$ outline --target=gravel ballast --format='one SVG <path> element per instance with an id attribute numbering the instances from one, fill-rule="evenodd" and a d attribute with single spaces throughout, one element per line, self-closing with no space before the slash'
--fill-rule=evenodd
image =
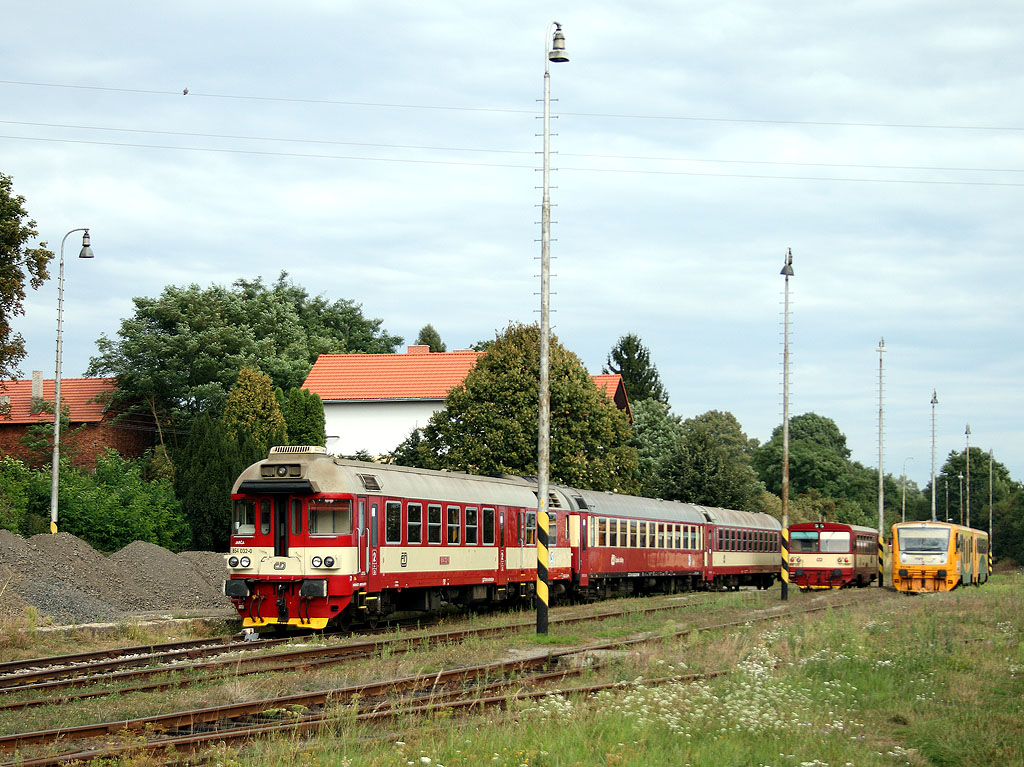
<path id="1" fill-rule="evenodd" d="M 108 556 L 97 551 L 84 541 L 68 533 L 42 534 L 26 539 L 7 530 L 0 530 L 0 615 L 9 618 L 24 616 L 29 607 L 35 608 L 42 623 L 69 624 L 116 621 L 160 615 L 232 614 L 232 606 L 221 590 L 221 583 L 226 574 L 223 553 L 193 551 L 176 554 L 153 544 L 137 541 Z"/>

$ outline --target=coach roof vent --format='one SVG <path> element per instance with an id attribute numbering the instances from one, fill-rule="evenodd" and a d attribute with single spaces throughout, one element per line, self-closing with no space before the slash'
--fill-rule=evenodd
<path id="1" fill-rule="evenodd" d="M 381 491 L 381 486 L 376 475 L 368 474 L 357 474 L 366 490 L 371 491 Z"/>
<path id="2" fill-rule="evenodd" d="M 326 448 L 322 446 L 293 445 L 287 446 L 274 446 L 270 448 L 269 455 L 282 454 L 321 454 L 326 455 Z"/>

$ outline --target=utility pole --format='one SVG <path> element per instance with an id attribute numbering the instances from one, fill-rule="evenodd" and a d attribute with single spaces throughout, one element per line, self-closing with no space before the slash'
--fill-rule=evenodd
<path id="1" fill-rule="evenodd" d="M 931 521 L 936 521 L 936 497 L 935 474 L 935 407 L 938 403 L 936 391 L 933 388 L 933 394 L 931 399 L 932 413 L 931 425 L 932 429 L 931 436 L 932 436 L 931 447 Z"/>
<path id="2" fill-rule="evenodd" d="M 886 350 L 882 337 L 876 350 L 879 354 L 879 399 L 878 422 L 878 586 L 882 588 L 884 579 L 884 495 L 883 470 L 883 354 Z"/>

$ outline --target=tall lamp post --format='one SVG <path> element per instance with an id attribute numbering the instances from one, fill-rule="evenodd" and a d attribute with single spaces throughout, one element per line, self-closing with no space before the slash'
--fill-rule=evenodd
<path id="1" fill-rule="evenodd" d="M 906 522 L 906 467 L 907 461 L 914 460 L 914 457 L 906 457 L 903 462 L 902 483 L 902 510 L 901 521 Z"/>
<path id="2" fill-rule="evenodd" d="M 61 380 L 63 291 L 64 273 L 64 248 L 67 237 L 78 231 L 84 232 L 79 258 L 89 259 L 94 257 L 90 244 L 89 228 L 77 228 L 66 233 L 61 241 L 58 284 L 58 303 L 54 411 L 50 515 L 50 533 L 57 534 L 59 478 L 59 449 L 61 402 L 60 396 Z"/>
<path id="3" fill-rule="evenodd" d="M 935 474 L 935 408 L 938 402 L 936 392 L 933 388 L 933 394 L 931 399 L 932 413 L 931 424 L 932 428 L 931 455 L 931 521 L 936 521 L 936 497 Z"/>
<path id="4" fill-rule="evenodd" d="M 789 278 L 794 275 L 791 249 L 787 249 L 786 259 L 780 273 L 785 279 L 784 306 L 784 340 L 783 363 L 783 443 L 781 496 L 782 508 L 781 585 L 781 600 L 788 600 L 789 568 L 789 544 L 788 521 L 789 493 L 789 404 L 788 400 L 789 388 L 789 351 L 788 336 L 789 314 Z"/>
<path id="5" fill-rule="evenodd" d="M 966 526 L 970 527 L 971 523 L 970 518 L 970 450 L 969 446 L 970 428 L 969 423 L 968 423 L 965 430 L 966 446 L 966 474 L 967 484 L 966 511 Z"/>
<path id="6" fill-rule="evenodd" d="M 538 447 L 537 567 L 537 615 L 536 628 L 538 634 L 548 634 L 548 566 L 550 560 L 548 550 L 548 515 L 550 456 L 550 398 L 549 375 L 550 335 L 549 301 L 550 291 L 550 183 L 550 83 L 549 62 L 563 63 L 569 61 L 560 24 L 553 21 L 548 27 L 545 39 L 545 59 L 543 105 L 543 151 L 541 259 L 541 304 Z M 552 40 L 549 51 L 547 43 L 548 39 Z M 551 36 L 552 25 L 555 31 Z"/>
<path id="7" fill-rule="evenodd" d="M 878 421 L 878 550 L 877 554 L 878 560 L 878 586 L 883 588 L 884 574 L 884 496 L 883 453 L 883 355 L 885 351 L 884 338 L 881 338 L 876 350 L 879 354 L 879 398 Z"/>

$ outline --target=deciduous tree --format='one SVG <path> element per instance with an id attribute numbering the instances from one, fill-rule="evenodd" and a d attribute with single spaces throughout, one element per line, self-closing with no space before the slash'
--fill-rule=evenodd
<path id="1" fill-rule="evenodd" d="M 445 409 L 434 414 L 423 431 L 427 449 L 442 468 L 478 473 L 537 474 L 537 456 L 539 369 L 539 327 L 514 324 L 501 333 L 460 386 L 448 393 Z M 550 353 L 551 441 L 550 477 L 554 480 L 578 487 L 636 493 L 636 449 L 629 444 L 631 434 L 627 418 L 604 393 L 599 391 L 579 359 L 552 338 Z"/>
<path id="2" fill-rule="evenodd" d="M 24 302 L 26 295 L 26 284 L 36 290 L 48 277 L 47 265 L 54 255 L 42 241 L 38 247 L 29 247 L 30 242 L 37 237 L 36 222 L 30 218 L 24 206 L 25 198 L 14 194 L 12 179 L 0 172 L 0 382 L 20 377 L 18 365 L 25 355 L 24 338 L 13 330 L 11 324 L 13 317 L 24 314 Z"/>

